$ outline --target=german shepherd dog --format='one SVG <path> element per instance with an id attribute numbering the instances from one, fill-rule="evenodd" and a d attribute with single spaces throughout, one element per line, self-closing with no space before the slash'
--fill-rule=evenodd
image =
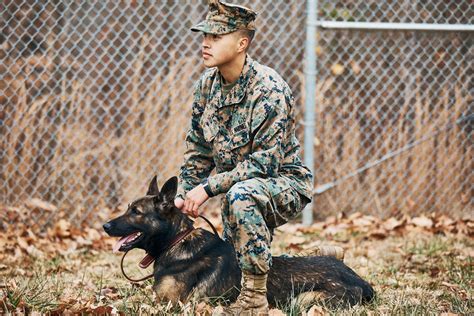
<path id="1" fill-rule="evenodd" d="M 232 244 L 224 241 L 215 234 L 201 228 L 193 229 L 193 221 L 174 206 L 174 200 L 177 190 L 177 178 L 173 177 L 168 180 L 159 192 L 155 176 L 150 183 L 147 194 L 131 203 L 125 213 L 103 225 L 104 230 L 111 236 L 122 237 L 113 249 L 124 252 L 136 247 L 145 250 L 148 257 L 154 258 L 154 289 L 160 301 L 184 302 L 197 298 L 218 298 L 228 303 L 234 301 L 239 294 L 241 273 Z M 273 263 L 269 273 L 267 287 L 268 300 L 271 305 L 286 304 L 293 298 L 300 296 L 307 302 L 307 298 L 323 300 L 332 305 L 352 305 L 373 300 L 374 289 L 341 261 L 333 257 L 325 256 L 294 257 L 288 256 L 275 256 L 271 259 Z"/>

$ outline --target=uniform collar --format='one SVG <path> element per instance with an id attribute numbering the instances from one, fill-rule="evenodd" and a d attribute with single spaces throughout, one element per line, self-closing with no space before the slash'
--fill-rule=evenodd
<path id="1" fill-rule="evenodd" d="M 253 66 L 253 61 L 251 57 L 247 55 L 243 68 L 242 72 L 233 88 L 228 92 L 224 100 L 219 102 L 218 108 L 240 103 L 246 94 L 248 83 L 250 79 Z M 222 79 L 220 73 L 218 73 L 219 79 L 214 83 L 215 92 L 219 92 L 214 94 L 219 96 L 221 98 L 222 94 L 222 90 L 221 83 Z"/>

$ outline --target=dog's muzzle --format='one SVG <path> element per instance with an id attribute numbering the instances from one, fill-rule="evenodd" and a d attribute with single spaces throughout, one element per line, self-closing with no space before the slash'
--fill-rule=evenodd
<path id="1" fill-rule="evenodd" d="M 112 228 L 113 225 L 109 222 L 108 222 L 104 224 L 103 227 L 104 231 L 107 233 L 109 233 Z"/>

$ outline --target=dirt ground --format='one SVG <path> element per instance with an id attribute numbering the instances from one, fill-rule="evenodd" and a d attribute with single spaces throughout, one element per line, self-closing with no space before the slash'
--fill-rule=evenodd
<path id="1" fill-rule="evenodd" d="M 370 282 L 377 291 L 377 298 L 369 304 L 348 309 L 327 307 L 322 302 L 303 309 L 297 302 L 271 309 L 271 315 L 468 315 L 474 313 L 473 290 L 474 225 L 471 219 L 455 220 L 433 214 L 414 218 L 391 218 L 384 220 L 356 213 L 349 216 L 340 215 L 306 227 L 296 224 L 287 224 L 276 230 L 272 250 L 274 254 L 293 253 L 322 244 L 339 245 L 345 249 L 345 263 Z M 111 249 L 116 240 L 106 236 L 98 229 L 90 228 L 75 229 L 67 221 L 60 221 L 43 233 L 35 233 L 20 224 L 10 227 L 0 236 L 0 312 L 19 314 L 67 314 L 82 313 L 107 314 L 210 315 L 215 307 L 204 301 L 174 305 L 157 302 L 152 289 L 152 281 L 146 281 L 139 284 L 131 284 L 122 275 L 119 267 L 121 255 L 112 253 Z M 135 277 L 146 275 L 149 271 L 142 271 L 136 266 L 144 252 L 136 249 L 126 260 L 126 272 Z"/>

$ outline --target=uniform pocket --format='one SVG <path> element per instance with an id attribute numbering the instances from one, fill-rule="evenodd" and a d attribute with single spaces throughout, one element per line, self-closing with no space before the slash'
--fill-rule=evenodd
<path id="1" fill-rule="evenodd" d="M 232 136 L 228 144 L 228 148 L 226 148 L 226 153 L 227 163 L 234 166 L 238 163 L 246 159 L 250 153 L 251 149 L 249 143 L 250 145 L 250 137 L 249 133 L 247 129 L 240 131 Z"/>
<path id="2" fill-rule="evenodd" d="M 295 190 L 291 188 L 287 188 L 274 196 L 273 198 L 275 203 L 276 210 L 279 214 L 282 219 L 284 219 L 284 223 L 278 224 L 281 225 L 292 219 L 300 213 L 301 209 L 301 202 L 298 194 Z"/>
<path id="3" fill-rule="evenodd" d="M 292 188 L 286 180 L 282 180 L 279 177 L 279 180 L 273 181 L 267 181 L 267 186 L 271 195 L 272 213 L 267 215 L 267 224 L 272 228 L 280 226 L 286 223 L 300 213 L 301 209 L 301 202 L 299 194 Z"/>
<path id="4" fill-rule="evenodd" d="M 242 130 L 235 134 L 234 134 L 230 143 L 230 149 L 234 150 L 235 149 L 242 147 L 249 143 L 250 139 L 248 130 L 244 129 L 246 130 Z"/>

